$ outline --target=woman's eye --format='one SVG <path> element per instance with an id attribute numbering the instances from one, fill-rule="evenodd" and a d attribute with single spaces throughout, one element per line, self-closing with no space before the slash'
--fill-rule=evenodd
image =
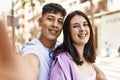
<path id="1" fill-rule="evenodd" d="M 83 26 L 87 27 L 89 25 L 87 24 L 83 24 Z"/>
<path id="2" fill-rule="evenodd" d="M 76 26 L 73 26 L 74 29 Z"/>
<path id="3" fill-rule="evenodd" d="M 74 25 L 73 28 L 75 28 L 80 27 L 78 25 Z"/>

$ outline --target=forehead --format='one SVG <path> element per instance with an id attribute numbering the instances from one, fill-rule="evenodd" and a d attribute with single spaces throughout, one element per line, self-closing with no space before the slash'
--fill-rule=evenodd
<path id="1" fill-rule="evenodd" d="M 61 13 L 62 12 L 53 13 L 55 12 L 48 12 L 42 16 L 45 17 L 53 17 L 63 19 L 64 18 Z"/>
<path id="2" fill-rule="evenodd" d="M 76 15 L 71 19 L 70 23 L 82 22 L 87 21 L 83 16 L 79 15 Z"/>

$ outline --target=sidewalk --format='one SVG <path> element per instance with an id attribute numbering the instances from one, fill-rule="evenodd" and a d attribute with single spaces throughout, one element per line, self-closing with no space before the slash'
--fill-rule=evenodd
<path id="1" fill-rule="evenodd" d="M 96 64 L 105 74 L 108 80 L 120 80 L 120 57 L 100 57 L 98 56 L 96 60 Z"/>

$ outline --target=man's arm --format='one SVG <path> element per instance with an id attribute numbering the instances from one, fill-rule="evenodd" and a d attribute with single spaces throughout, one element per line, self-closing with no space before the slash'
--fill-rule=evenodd
<path id="1" fill-rule="evenodd" d="M 14 49 L 12 45 L 12 43 L 9 37 L 8 36 L 7 32 L 5 28 L 6 28 L 4 21 L 0 20 L 0 55 L 1 59 L 0 57 L 1 61 L 2 59 L 6 59 L 6 64 L 8 62 L 9 64 L 9 60 L 13 60 L 14 59 L 14 55 L 13 54 L 15 53 Z M 8 55 L 8 53 L 9 53 L 9 54 Z"/>
<path id="2" fill-rule="evenodd" d="M 96 80 L 107 80 L 107 79 L 104 73 L 94 64 L 94 68 L 96 72 Z"/>
<path id="3" fill-rule="evenodd" d="M 31 54 L 31 55 L 24 56 L 24 57 L 19 54 L 16 54 L 15 50 L 12 44 L 12 42 L 8 36 L 7 31 L 6 31 L 4 22 L 1 19 L 0 22 L 0 80 L 35 80 L 37 77 L 38 71 L 38 67 L 35 66 L 39 65 L 37 56 Z"/>

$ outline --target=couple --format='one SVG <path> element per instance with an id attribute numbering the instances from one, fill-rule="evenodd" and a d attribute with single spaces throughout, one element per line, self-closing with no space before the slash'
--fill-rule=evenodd
<path id="1" fill-rule="evenodd" d="M 50 75 L 50 80 L 59 80 L 57 79 L 64 80 L 87 80 L 84 78 L 90 79 L 92 74 L 92 80 L 105 80 L 104 74 L 94 65 L 93 64 L 95 61 L 95 55 L 93 41 L 93 35 L 92 28 L 90 22 L 88 18 L 85 14 L 80 11 L 75 11 L 67 15 L 67 16 L 64 22 L 64 18 L 66 14 L 66 13 L 65 9 L 60 5 L 55 3 L 49 3 L 45 5 L 44 5 L 42 9 L 42 16 L 43 17 L 39 18 L 39 24 L 42 28 L 41 29 L 41 33 L 39 39 L 35 39 L 30 42 L 26 43 L 23 47 L 20 55 L 18 54 L 14 54 L 16 53 L 11 41 L 8 36 L 6 32 L 4 23 L 1 19 L 0 22 L 0 71 L 0 80 L 48 80 L 48 79 Z M 57 38 L 60 34 L 62 30 L 63 28 L 64 38 L 63 42 L 61 45 L 58 41 L 57 43 Z M 51 57 L 49 53 L 50 49 L 51 50 L 55 49 L 53 56 L 53 62 L 51 66 L 51 63 Z M 59 74 L 55 73 L 60 73 L 60 76 Z M 51 71 L 50 68 L 50 66 L 51 67 Z"/>

